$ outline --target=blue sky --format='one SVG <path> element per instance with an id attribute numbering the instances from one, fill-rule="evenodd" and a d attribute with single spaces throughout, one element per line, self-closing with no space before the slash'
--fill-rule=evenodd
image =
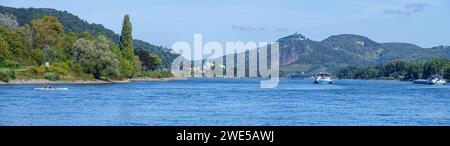
<path id="1" fill-rule="evenodd" d="M 310 0 L 191 0 L 161 0 L 157 1 L 143 0 L 129 0 L 125 1 L 111 0 L 2 0 L 0 4 L 5 6 L 22 7 L 53 8 L 70 12 L 91 23 L 97 23 L 113 30 L 117 33 L 120 32 L 122 19 L 124 14 L 130 14 L 133 25 L 134 37 L 157 45 L 170 46 L 177 41 L 193 41 L 193 33 L 202 33 L 204 41 L 217 41 L 221 42 L 232 41 L 275 41 L 279 38 L 298 32 L 313 40 L 321 40 L 331 35 L 347 33 L 364 35 L 378 42 L 409 42 L 424 47 L 450 44 L 450 1 L 444 0 Z"/>

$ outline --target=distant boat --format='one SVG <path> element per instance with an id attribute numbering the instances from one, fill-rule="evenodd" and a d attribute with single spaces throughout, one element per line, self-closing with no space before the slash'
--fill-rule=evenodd
<path id="1" fill-rule="evenodd" d="M 434 75 L 429 76 L 427 79 L 423 79 L 415 80 L 412 82 L 415 84 L 423 84 L 438 85 L 442 85 L 447 84 L 446 80 L 442 77 Z"/>
<path id="2" fill-rule="evenodd" d="M 33 88 L 36 90 L 47 90 L 51 91 L 58 90 L 68 90 L 68 88 L 61 88 L 49 86 L 45 86 L 42 88 Z"/>
<path id="3" fill-rule="evenodd" d="M 315 77 L 314 83 L 319 84 L 332 84 L 333 79 L 332 79 L 331 75 L 327 73 L 322 73 L 322 72 L 318 74 Z"/>

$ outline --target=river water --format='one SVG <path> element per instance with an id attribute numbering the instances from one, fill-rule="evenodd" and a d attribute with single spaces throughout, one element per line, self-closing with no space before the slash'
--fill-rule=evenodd
<path id="1" fill-rule="evenodd" d="M 192 78 L 187 80 L 164 82 L 138 82 L 123 84 L 109 84 L 59 85 L 57 86 L 70 88 L 65 91 L 49 91 L 33 90 L 43 85 L 0 85 L 0 125 L 145 125 L 259 125 L 357 125 L 450 125 L 450 85 L 416 85 L 409 82 L 387 81 L 338 80 L 331 85 L 321 85 L 313 84 L 311 80 L 281 80 L 277 88 L 269 89 L 260 89 L 260 79 L 208 79 Z"/>

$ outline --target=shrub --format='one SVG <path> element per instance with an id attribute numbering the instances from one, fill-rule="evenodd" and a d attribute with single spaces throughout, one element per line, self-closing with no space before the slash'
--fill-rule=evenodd
<path id="1" fill-rule="evenodd" d="M 39 68 L 40 67 L 35 66 L 32 66 L 28 67 L 28 70 L 29 72 L 37 75 L 39 71 L 38 72 Z"/>
<path id="2" fill-rule="evenodd" d="M 77 75 L 83 74 L 84 72 L 83 73 L 83 68 L 81 64 L 75 63 L 71 65 L 71 68 L 72 72 L 76 74 Z"/>
<path id="3" fill-rule="evenodd" d="M 60 79 L 60 77 L 57 73 L 49 72 L 50 73 L 45 73 L 44 76 L 44 78 L 51 81 L 55 81 Z"/>
<path id="4" fill-rule="evenodd" d="M 173 77 L 173 74 L 171 72 L 167 71 L 143 71 L 141 74 L 142 77 L 157 78 L 168 78 Z"/>
<path id="5" fill-rule="evenodd" d="M 0 80 L 3 81 L 7 82 L 13 79 L 15 79 L 15 74 L 14 70 L 10 69 L 0 69 Z"/>
<path id="6" fill-rule="evenodd" d="M 70 71 L 69 65 L 65 64 L 67 63 L 61 62 L 57 62 L 53 64 L 48 67 L 48 71 L 51 72 L 53 72 L 59 75 L 66 76 L 69 74 L 69 69 Z"/>
<path id="7" fill-rule="evenodd" d="M 37 73 L 40 75 L 44 75 L 46 71 L 47 71 L 45 66 L 42 65 L 37 68 Z"/>
<path id="8" fill-rule="evenodd" d="M 20 66 L 16 61 L 10 60 L 5 60 L 3 66 L 2 64 L 3 67 L 12 68 L 18 68 Z"/>

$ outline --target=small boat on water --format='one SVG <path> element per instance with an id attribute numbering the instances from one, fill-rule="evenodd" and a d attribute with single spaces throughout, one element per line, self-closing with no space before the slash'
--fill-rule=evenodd
<path id="1" fill-rule="evenodd" d="M 443 77 L 435 75 L 433 75 L 429 76 L 427 79 L 423 79 L 415 80 L 412 82 L 415 84 L 423 84 L 438 85 L 444 85 L 448 83 L 446 81 Z"/>
<path id="2" fill-rule="evenodd" d="M 36 90 L 46 90 L 50 91 L 61 90 L 68 90 L 68 88 L 63 88 L 51 86 L 45 86 L 41 88 L 33 88 Z"/>
<path id="3" fill-rule="evenodd" d="M 318 74 L 315 77 L 314 83 L 319 84 L 332 84 L 333 79 L 332 79 L 331 75 L 327 73 L 322 73 L 322 72 Z"/>

